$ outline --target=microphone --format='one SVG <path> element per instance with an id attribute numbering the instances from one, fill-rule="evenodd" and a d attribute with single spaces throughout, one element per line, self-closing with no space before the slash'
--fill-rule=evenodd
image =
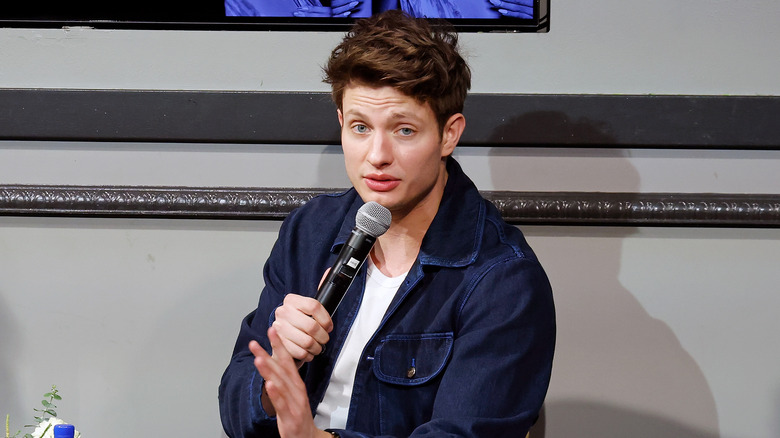
<path id="1" fill-rule="evenodd" d="M 358 271 L 367 257 L 377 238 L 387 231 L 391 222 L 391 214 L 388 209 L 376 202 L 371 201 L 361 206 L 356 215 L 356 225 L 353 229 L 349 238 L 342 248 L 336 260 L 319 289 L 315 298 L 321 303 L 331 316 L 333 315 Z"/>

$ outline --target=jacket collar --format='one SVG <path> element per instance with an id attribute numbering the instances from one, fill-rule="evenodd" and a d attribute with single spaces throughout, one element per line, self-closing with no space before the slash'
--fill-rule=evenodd
<path id="1" fill-rule="evenodd" d="M 418 258 L 421 264 L 448 267 L 461 267 L 473 263 L 477 256 L 482 238 L 482 233 L 485 214 L 485 206 L 482 198 L 474 184 L 464 172 L 454 158 L 449 157 L 446 164 L 448 178 L 439 209 L 424 238 Z M 354 198 L 331 249 L 332 253 L 337 253 L 348 238 L 355 225 L 355 217 L 358 210 L 364 203 L 353 187 L 350 191 Z"/>
<path id="2" fill-rule="evenodd" d="M 461 267 L 473 263 L 477 256 L 482 239 L 482 233 L 485 214 L 485 206 L 482 198 L 474 184 L 462 170 L 460 166 L 454 158 L 449 157 L 447 163 L 448 179 L 438 211 L 423 240 L 419 258 L 421 264 L 451 267 Z"/>

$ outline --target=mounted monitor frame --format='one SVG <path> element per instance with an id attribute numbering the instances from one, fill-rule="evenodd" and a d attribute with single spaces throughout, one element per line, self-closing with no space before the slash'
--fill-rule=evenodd
<path id="1" fill-rule="evenodd" d="M 81 0 L 45 0 L 41 2 L 28 2 L 14 1 L 15 5 L 0 9 L 0 27 L 51 28 L 83 27 L 101 29 L 209 30 L 306 31 L 347 31 L 356 19 L 389 8 L 391 4 L 414 15 L 446 19 L 460 32 L 536 33 L 549 31 L 550 22 L 549 18 L 550 0 L 360 0 L 353 2 L 341 0 L 142 0 L 131 2 L 96 2 Z M 334 16 L 325 18 L 322 11 L 332 9 L 337 15 L 354 3 L 348 17 Z M 518 7 L 533 13 L 522 18 L 508 16 Z M 269 9 L 259 6 L 272 3 L 274 7 Z M 252 16 L 255 14 L 265 14 L 270 16 Z M 522 6 L 523 2 L 532 6 Z M 441 11 L 438 16 L 434 10 Z"/>

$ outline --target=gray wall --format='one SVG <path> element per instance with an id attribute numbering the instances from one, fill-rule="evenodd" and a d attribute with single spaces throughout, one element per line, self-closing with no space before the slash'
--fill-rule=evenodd
<path id="1" fill-rule="evenodd" d="M 88 436 L 221 436 L 215 392 L 242 316 L 254 307 L 262 282 L 260 269 L 278 230 L 278 222 L 0 217 L 0 414 L 9 413 L 16 428 L 31 420 L 33 407 L 53 382 L 61 388 L 60 413 Z M 559 338 L 554 374 L 543 418 L 534 433 L 547 438 L 644 436 L 767 438 L 780 436 L 780 349 L 773 335 L 778 332 L 780 229 L 724 229 L 525 226 L 524 230 L 546 266 L 554 287 L 559 321 Z M 774 0 L 659 2 L 552 0 L 552 32 L 538 35 L 470 34 L 462 38 L 475 74 L 474 92 L 780 95 L 778 51 L 780 4 Z M 102 31 L 86 29 L 0 29 L 0 88 L 37 88 L 325 91 L 318 69 L 340 34 L 307 33 L 144 31 Z M 324 146 L 24 142 L 0 141 L 0 184 L 34 184 L 346 187 L 339 148 Z M 600 149 L 462 148 L 456 154 L 482 190 L 780 193 L 780 152 Z"/>

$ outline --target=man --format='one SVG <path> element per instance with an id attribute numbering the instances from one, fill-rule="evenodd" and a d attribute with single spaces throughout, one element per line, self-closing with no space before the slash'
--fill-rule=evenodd
<path id="1" fill-rule="evenodd" d="M 353 188 L 343 194 L 320 196 L 290 214 L 281 227 L 279 238 L 264 268 L 265 285 L 257 309 L 243 321 L 232 359 L 220 384 L 220 410 L 225 430 L 230 437 L 357 437 L 378 436 L 523 437 L 538 416 L 550 378 L 555 332 L 552 294 L 545 273 L 518 229 L 504 223 L 494 206 L 482 198 L 451 155 L 466 124 L 461 110 L 470 84 L 470 70 L 457 51 L 457 36 L 395 10 L 358 22 L 332 54 L 324 71 L 338 109 L 346 169 Z M 355 225 L 355 214 L 360 206 L 374 200 L 391 210 L 392 220 L 388 231 L 377 239 L 368 259 L 332 318 L 314 298 L 317 287 Z"/>

